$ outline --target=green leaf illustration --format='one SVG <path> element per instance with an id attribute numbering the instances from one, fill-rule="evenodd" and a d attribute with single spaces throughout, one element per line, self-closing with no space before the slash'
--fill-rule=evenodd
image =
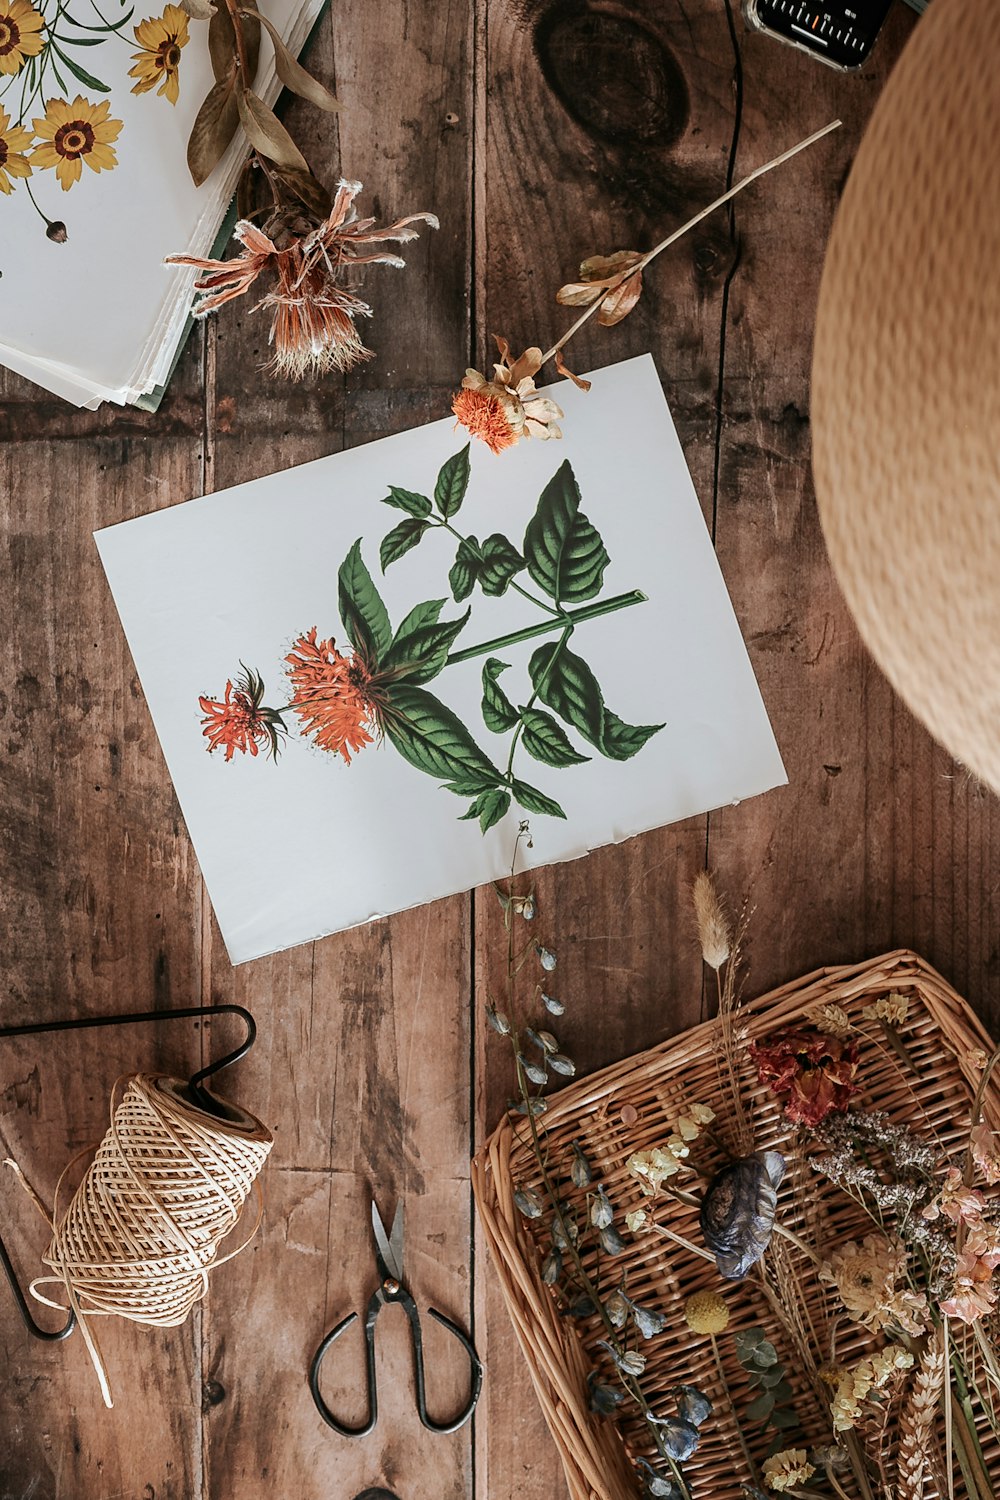
<path id="1" fill-rule="evenodd" d="M 576 752 L 563 727 L 545 711 L 535 708 L 522 708 L 520 714 L 524 727 L 521 739 L 522 745 L 534 758 L 547 765 L 560 768 L 587 762 L 592 758 Z"/>
<path id="2" fill-rule="evenodd" d="M 498 684 L 497 680 L 500 672 L 509 668 L 509 664 L 494 657 L 487 660 L 482 671 L 483 694 L 482 703 L 482 715 L 487 728 L 496 733 L 503 733 L 515 727 L 519 721 L 519 715 Z"/>
<path id="3" fill-rule="evenodd" d="M 361 538 L 354 545 L 342 564 L 338 574 L 339 610 L 342 622 L 352 645 L 364 657 L 369 668 L 374 668 L 389 648 L 392 638 L 391 624 L 384 604 L 361 556 Z"/>
<path id="4" fill-rule="evenodd" d="M 627 760 L 636 754 L 653 734 L 665 725 L 630 725 L 606 708 L 601 689 L 590 667 L 578 656 L 561 643 L 544 645 L 534 652 L 529 663 L 529 673 L 536 692 L 541 701 L 577 730 L 606 757 L 619 761 Z"/>
<path id="5" fill-rule="evenodd" d="M 481 830 L 483 834 L 503 818 L 509 808 L 511 800 L 510 792 L 502 788 L 494 788 L 480 794 L 459 821 L 479 818 Z"/>
<path id="6" fill-rule="evenodd" d="M 456 560 L 449 573 L 449 581 L 455 602 L 462 602 L 472 593 L 481 565 L 481 559 L 478 541 L 473 535 L 461 541 L 456 554 Z"/>
<path id="7" fill-rule="evenodd" d="M 423 518 L 430 515 L 432 508 L 431 501 L 424 495 L 394 486 L 390 486 L 388 495 L 382 499 L 382 503 L 406 512 L 410 516 L 417 518 Z"/>
<path id="8" fill-rule="evenodd" d="M 391 684 L 386 691 L 388 703 L 382 714 L 386 736 L 405 760 L 417 769 L 442 781 L 486 791 L 502 783 L 503 777 L 476 744 L 468 730 L 454 712 L 423 688 L 403 682 Z"/>
<path id="9" fill-rule="evenodd" d="M 525 565 L 525 560 L 504 535 L 495 533 L 485 539 L 481 547 L 482 562 L 479 574 L 479 581 L 484 594 L 494 597 L 503 595 L 512 579 Z"/>
<path id="10" fill-rule="evenodd" d="M 528 784 L 514 778 L 511 784 L 513 795 L 519 805 L 531 812 L 565 819 L 566 815 L 558 803 Z"/>
<path id="11" fill-rule="evenodd" d="M 469 609 L 456 620 L 439 622 L 437 618 L 444 601 L 430 601 L 416 608 L 402 624 L 381 664 L 384 670 L 398 674 L 398 679 L 417 684 L 428 682 L 443 669 L 452 645 L 471 615 Z"/>
<path id="12" fill-rule="evenodd" d="M 445 520 L 451 519 L 460 508 L 468 487 L 470 471 L 469 443 L 464 448 L 447 460 L 440 470 L 436 481 L 434 498 L 439 511 Z"/>
<path id="13" fill-rule="evenodd" d="M 380 546 L 380 560 L 383 573 L 391 563 L 397 560 L 418 544 L 422 536 L 429 526 L 427 521 L 419 518 L 411 517 L 401 522 L 384 537 Z"/>
<path id="14" fill-rule="evenodd" d="M 543 490 L 536 511 L 525 532 L 524 553 L 530 577 L 557 603 L 585 601 L 599 593 L 609 558 L 599 533 L 580 510 L 580 492 L 570 464 L 566 459 Z"/>

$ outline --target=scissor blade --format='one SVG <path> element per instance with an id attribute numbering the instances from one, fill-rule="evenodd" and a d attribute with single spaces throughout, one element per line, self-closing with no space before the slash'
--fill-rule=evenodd
<path id="1" fill-rule="evenodd" d="M 391 1231 L 388 1235 L 374 1199 L 372 1205 L 372 1223 L 373 1233 L 380 1256 L 389 1273 L 396 1280 L 402 1283 L 403 1215 L 403 1205 L 401 1200 L 397 1206 Z"/>

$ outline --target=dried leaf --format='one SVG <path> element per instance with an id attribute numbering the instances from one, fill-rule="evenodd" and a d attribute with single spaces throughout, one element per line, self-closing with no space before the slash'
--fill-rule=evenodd
<path id="1" fill-rule="evenodd" d="M 217 81 L 223 81 L 232 73 L 238 56 L 232 19 L 226 7 L 222 5 L 217 8 L 210 20 L 208 38 L 210 56 L 214 75 Z M 260 26 L 251 20 L 243 29 L 243 38 L 247 56 L 248 76 L 245 82 L 251 85 L 256 75 L 259 57 L 260 35 Z M 248 9 L 256 9 L 251 4 Z"/>
<path id="2" fill-rule="evenodd" d="M 306 99 L 321 109 L 331 112 L 339 111 L 340 105 L 336 98 L 304 69 L 289 51 L 280 34 L 269 19 L 261 13 L 259 17 L 271 37 L 274 47 L 276 72 L 282 84 L 294 93 Z M 241 10 L 241 15 L 254 15 L 251 11 Z"/>
<path id="3" fill-rule="evenodd" d="M 592 256 L 582 262 L 580 268 L 580 279 L 585 282 L 601 282 L 608 286 L 618 275 L 644 258 L 642 252 L 634 251 L 618 251 L 609 256 Z"/>
<path id="4" fill-rule="evenodd" d="M 240 121 L 252 146 L 270 162 L 285 168 L 293 168 L 305 173 L 309 172 L 308 164 L 285 128 L 266 104 L 248 87 L 237 92 L 237 99 Z"/>
<path id="5" fill-rule="evenodd" d="M 277 165 L 274 170 L 277 177 L 285 187 L 319 219 L 324 220 L 329 216 L 332 208 L 332 199 L 328 190 L 314 175 L 310 170 L 302 171 L 298 169 Z"/>
<path id="6" fill-rule="evenodd" d="M 642 272 L 639 271 L 630 276 L 617 287 L 608 292 L 603 301 L 597 316 L 598 323 L 606 327 L 614 326 L 625 318 L 634 309 L 642 290 Z"/>
<path id="7" fill-rule="evenodd" d="M 588 283 L 569 283 L 560 287 L 556 294 L 557 303 L 564 306 L 587 306 L 599 299 L 602 290 L 600 286 Z"/>
<path id="8" fill-rule="evenodd" d="M 217 82 L 208 93 L 196 116 L 187 148 L 187 162 L 194 184 L 199 187 L 205 182 L 227 149 L 239 126 L 239 115 L 234 86 L 236 72 L 233 68 L 228 79 Z"/>
<path id="9" fill-rule="evenodd" d="M 569 379 L 579 388 L 584 391 L 590 391 L 592 383 L 588 380 L 578 376 L 568 368 L 563 358 L 562 351 L 557 349 L 555 353 L 555 364 L 558 373 Z"/>

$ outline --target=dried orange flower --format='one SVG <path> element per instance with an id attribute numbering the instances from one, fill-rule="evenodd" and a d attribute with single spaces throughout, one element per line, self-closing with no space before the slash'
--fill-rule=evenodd
<path id="1" fill-rule="evenodd" d="M 362 184 L 340 182 L 329 218 L 302 236 L 283 229 L 274 231 L 274 238 L 247 221 L 239 221 L 234 232 L 246 252 L 223 262 L 182 255 L 167 257 L 167 264 L 188 265 L 207 273 L 194 286 L 203 296 L 193 311 L 200 318 L 245 293 L 266 273 L 276 282 L 256 306 L 273 309 L 270 342 L 274 349 L 272 371 L 298 380 L 308 373 L 346 372 L 370 356 L 355 326 L 355 318 L 371 316 L 372 308 L 344 286 L 342 277 L 353 267 L 374 262 L 402 268 L 406 262 L 385 247 L 386 242 L 405 242 L 418 237 L 411 225 L 421 221 L 437 229 L 439 221 L 430 213 L 416 213 L 378 230 L 373 218 L 359 219 L 353 206 Z"/>
<path id="2" fill-rule="evenodd" d="M 467 369 L 461 389 L 453 398 L 452 409 L 460 424 L 497 454 L 518 442 L 522 436 L 546 439 L 563 435 L 556 422 L 564 414 L 552 400 L 537 394 L 534 378 L 542 364 L 542 351 L 536 347 L 528 348 L 517 360 L 512 360 L 508 340 L 495 335 L 501 359 L 494 366 L 495 378 L 490 380 L 474 369 Z"/>
<path id="3" fill-rule="evenodd" d="M 301 720 L 304 733 L 313 735 L 319 748 L 340 754 L 346 764 L 350 764 L 352 754 L 372 743 L 379 727 L 377 696 L 368 667 L 357 651 L 348 657 L 337 650 L 333 639 L 317 641 L 317 627 L 299 637 L 285 659 L 294 692 L 289 706 Z"/>

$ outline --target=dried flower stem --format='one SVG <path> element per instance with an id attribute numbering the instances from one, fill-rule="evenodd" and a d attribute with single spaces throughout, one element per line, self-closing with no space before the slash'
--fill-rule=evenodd
<path id="1" fill-rule="evenodd" d="M 831 122 L 777 157 L 756 169 L 644 254 L 640 260 L 623 271 L 620 281 L 644 270 L 650 262 L 718 208 L 736 196 L 754 181 L 793 157 L 840 126 L 842 122 L 838 119 Z M 599 294 L 557 342 L 542 355 L 541 365 L 545 364 L 564 348 L 569 341 L 599 309 L 604 299 Z"/>
<path id="2" fill-rule="evenodd" d="M 756 1486 L 760 1488 L 760 1477 L 755 1463 L 742 1431 L 742 1424 L 736 1409 L 726 1376 L 716 1336 L 712 1332 L 709 1336 L 718 1374 L 744 1459 L 751 1479 Z"/>

